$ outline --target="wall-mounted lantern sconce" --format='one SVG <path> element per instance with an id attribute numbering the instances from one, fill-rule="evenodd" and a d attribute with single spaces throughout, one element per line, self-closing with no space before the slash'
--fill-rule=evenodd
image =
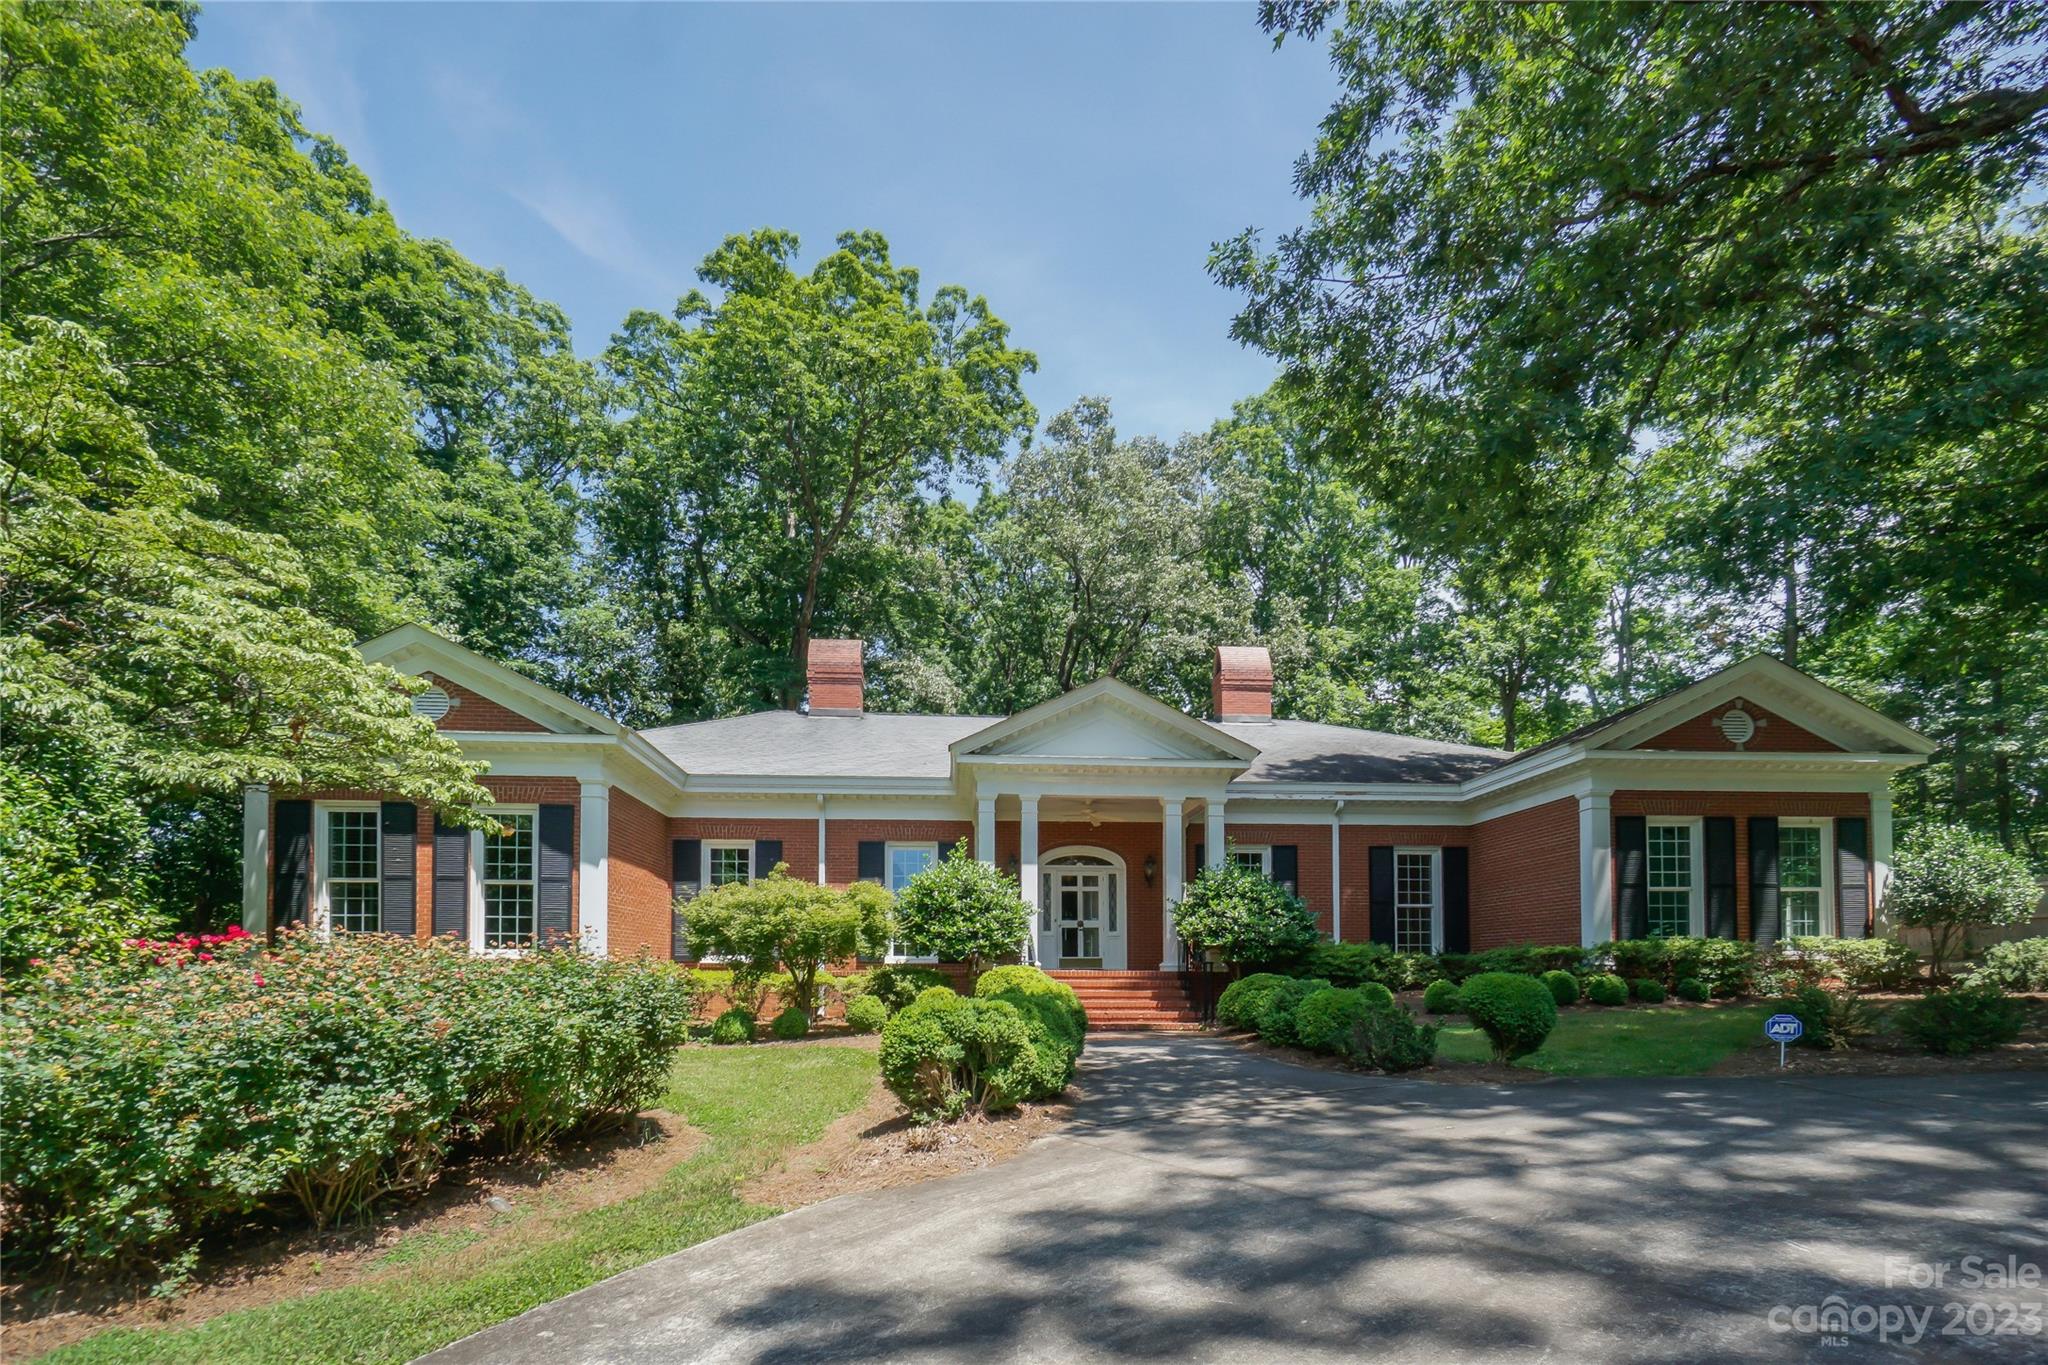
<path id="1" fill-rule="evenodd" d="M 1007 862 L 1007 867 L 1010 874 L 1014 877 L 1018 876 L 1020 871 L 1020 860 L 1018 855 L 1012 853 Z"/>
<path id="2" fill-rule="evenodd" d="M 1155 884 L 1158 871 L 1158 857 L 1153 854 L 1147 854 L 1143 866 L 1143 873 L 1146 884 L 1149 888 Z"/>

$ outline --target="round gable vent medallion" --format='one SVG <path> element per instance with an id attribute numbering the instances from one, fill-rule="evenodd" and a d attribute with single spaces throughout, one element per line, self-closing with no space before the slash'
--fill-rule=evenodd
<path id="1" fill-rule="evenodd" d="M 1730 743 L 1739 749 L 1754 738 L 1757 728 L 1755 718 L 1739 707 L 1733 707 L 1716 718 L 1713 723 Z"/>
<path id="2" fill-rule="evenodd" d="M 431 687 L 413 696 L 411 704 L 413 711 L 418 715 L 433 721 L 438 721 L 454 707 L 455 701 L 447 692 L 438 687 Z"/>

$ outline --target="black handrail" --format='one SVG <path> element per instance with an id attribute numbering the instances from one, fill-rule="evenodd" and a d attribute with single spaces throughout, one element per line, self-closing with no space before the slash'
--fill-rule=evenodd
<path id="1" fill-rule="evenodd" d="M 1217 981 L 1226 969 L 1208 960 L 1206 954 L 1195 949 L 1184 938 L 1179 943 L 1181 965 L 1179 975 L 1184 992 L 1205 1026 L 1214 1023 L 1218 990 Z"/>

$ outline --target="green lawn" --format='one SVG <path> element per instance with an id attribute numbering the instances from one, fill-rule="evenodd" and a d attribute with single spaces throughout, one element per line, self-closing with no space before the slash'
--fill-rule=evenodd
<path id="1" fill-rule="evenodd" d="M 1762 1024 L 1772 1011 L 1766 1006 L 1731 1006 L 1710 1009 L 1629 1007 L 1562 1010 L 1555 1029 L 1540 1050 L 1518 1060 L 1515 1065 L 1564 1076 L 1664 1076 L 1701 1074 L 1727 1055 L 1762 1039 Z M 1454 1015 L 1439 1036 L 1439 1057 L 1455 1061 L 1486 1061 L 1491 1056 L 1487 1040 L 1478 1030 Z"/>
<path id="2" fill-rule="evenodd" d="M 623 1202 L 570 1215 L 538 1237 L 503 1236 L 481 1256 L 460 1237 L 401 1242 L 386 1259 L 393 1271 L 343 1288 L 223 1316 L 189 1329 L 113 1329 L 44 1358 L 50 1361 L 360 1362 L 402 1361 L 623 1270 L 769 1216 L 777 1210 L 741 1200 L 735 1187 L 794 1147 L 815 1140 L 832 1120 L 863 1103 L 877 1075 L 875 1055 L 860 1048 L 821 1045 L 798 1048 L 686 1048 L 679 1053 L 662 1107 L 681 1114 L 705 1135 L 704 1145 L 650 1192 Z"/>

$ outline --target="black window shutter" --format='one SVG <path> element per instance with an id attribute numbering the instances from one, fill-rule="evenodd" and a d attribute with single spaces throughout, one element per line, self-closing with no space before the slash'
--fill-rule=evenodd
<path id="1" fill-rule="evenodd" d="M 412 938 L 416 929 L 416 851 L 418 816 L 417 806 L 409 802 L 384 802 L 381 807 L 381 857 L 380 926 L 384 932 Z"/>
<path id="2" fill-rule="evenodd" d="M 672 893 L 677 903 L 686 902 L 697 894 L 701 887 L 702 851 L 701 841 L 696 839 L 673 839 L 672 844 Z M 686 920 L 678 905 L 672 915 L 671 934 L 671 959 L 677 961 L 688 961 Z"/>
<path id="3" fill-rule="evenodd" d="M 767 877 L 783 859 L 783 843 L 779 840 L 756 840 L 754 850 L 754 865 L 753 874 L 755 878 Z"/>
<path id="4" fill-rule="evenodd" d="M 1868 820 L 1860 817 L 1836 819 L 1836 833 L 1839 934 L 1845 938 L 1863 938 L 1869 934 L 1870 892 L 1868 862 Z"/>
<path id="5" fill-rule="evenodd" d="M 309 914 L 310 858 L 312 803 L 306 800 L 280 800 L 275 803 L 274 822 L 275 830 L 274 921 L 278 926 L 307 924 Z"/>
<path id="6" fill-rule="evenodd" d="M 886 885 L 885 854 L 885 841 L 859 841 L 857 852 L 857 879 Z"/>
<path id="7" fill-rule="evenodd" d="M 1270 850 L 1270 871 L 1271 879 L 1285 886 L 1291 891 L 1298 893 L 1298 845 L 1275 845 Z"/>
<path id="8" fill-rule="evenodd" d="M 1394 850 L 1391 846 L 1372 846 L 1369 851 L 1369 916 L 1372 941 L 1392 946 L 1395 941 L 1395 906 Z"/>
<path id="9" fill-rule="evenodd" d="M 575 808 L 569 805 L 541 805 L 538 813 L 537 828 L 539 851 L 536 928 L 539 942 L 545 944 L 559 937 L 567 937 L 571 929 L 571 880 L 574 863 L 573 841 Z"/>
<path id="10" fill-rule="evenodd" d="M 1710 938 L 1737 939 L 1737 865 L 1734 817 L 1705 817 L 1703 824 L 1705 883 L 1706 931 Z"/>
<path id="11" fill-rule="evenodd" d="M 1761 944 L 1775 944 L 1782 932 L 1779 861 L 1778 820 L 1774 817 L 1752 817 L 1748 823 L 1750 866 L 1750 899 L 1752 939 Z"/>
<path id="12" fill-rule="evenodd" d="M 1192 881 L 1206 865 L 1205 858 L 1205 846 L 1199 842 L 1192 845 L 1189 865 L 1185 874 L 1185 880 Z"/>
<path id="13" fill-rule="evenodd" d="M 1641 816 L 1619 816 L 1614 821 L 1614 847 L 1616 862 L 1616 921 L 1619 939 L 1641 939 L 1648 935 L 1647 900 L 1647 819 Z"/>
<path id="14" fill-rule="evenodd" d="M 1466 953 L 1470 951 L 1469 900 L 1469 848 L 1460 846 L 1444 847 L 1441 853 L 1443 924 L 1443 950 L 1448 953 Z"/>
<path id="15" fill-rule="evenodd" d="M 433 852 L 432 930 L 435 936 L 455 935 L 466 940 L 468 936 L 468 863 L 471 831 L 448 824 L 438 813 L 435 818 Z"/>

